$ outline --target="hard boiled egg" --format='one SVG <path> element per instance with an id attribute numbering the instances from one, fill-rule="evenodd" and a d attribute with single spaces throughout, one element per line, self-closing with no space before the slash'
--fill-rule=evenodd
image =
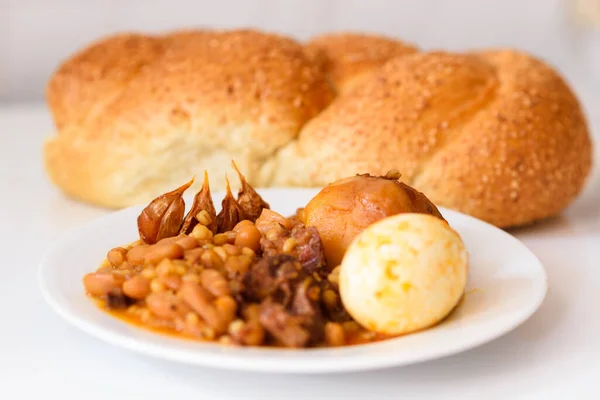
<path id="1" fill-rule="evenodd" d="M 468 253 L 460 236 L 444 220 L 428 214 L 406 213 L 385 218 L 369 226 L 353 240 L 343 258 L 340 269 L 339 285 L 342 302 L 349 313 L 358 323 L 369 330 L 392 335 L 409 333 L 429 327 L 444 319 L 457 305 L 465 290 L 468 272 Z"/>

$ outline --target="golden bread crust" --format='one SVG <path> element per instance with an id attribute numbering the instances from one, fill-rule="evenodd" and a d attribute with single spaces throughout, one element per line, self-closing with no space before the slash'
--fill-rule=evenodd
<path id="1" fill-rule="evenodd" d="M 90 115 L 102 111 L 102 106 L 119 94 L 123 86 L 137 74 L 143 68 L 157 59 L 164 50 L 164 42 L 156 38 L 137 34 L 124 33 L 108 37 L 103 40 L 95 42 L 73 55 L 70 59 L 63 63 L 53 75 L 46 88 L 46 94 L 47 102 L 59 131 L 66 125 L 85 120 Z"/>
<path id="2" fill-rule="evenodd" d="M 58 132 L 44 144 L 44 161 L 49 178 L 69 196 L 94 204 L 116 208 L 143 203 L 208 170 L 214 191 L 225 188 L 225 173 L 233 158 L 253 186 L 320 186 L 357 173 L 384 174 L 390 169 L 400 170 L 403 181 L 422 192 L 437 205 L 462 211 L 502 227 L 521 225 L 556 214 L 569 205 L 583 189 L 592 164 L 592 145 L 581 106 L 563 78 L 542 60 L 514 50 L 492 50 L 466 53 L 420 52 L 414 47 L 385 37 L 344 33 L 319 36 L 306 44 L 281 36 L 243 29 L 237 30 L 188 30 L 153 36 L 123 33 L 92 44 L 64 62 L 48 82 L 47 98 Z"/>
<path id="3" fill-rule="evenodd" d="M 402 180 L 425 194 L 437 205 L 452 208 L 475 216 L 501 227 L 520 225 L 552 215 L 566 207 L 579 193 L 591 168 L 591 144 L 585 120 L 579 104 L 561 77 L 547 65 L 529 55 L 509 50 L 466 54 L 454 54 L 439 52 L 421 53 L 391 60 L 360 86 L 341 96 L 326 110 L 306 125 L 298 139 L 282 149 L 267 170 L 277 171 L 273 178 L 275 185 L 320 186 L 357 172 L 381 174 L 391 169 L 399 169 L 403 175 Z"/>
<path id="4" fill-rule="evenodd" d="M 481 57 L 495 67 L 500 83 L 495 100 L 473 117 L 459 137 L 439 151 L 425 165 L 422 173 L 412 181 L 415 186 L 431 194 L 431 199 L 439 204 L 456 209 L 502 227 L 519 226 L 554 215 L 569 205 L 581 191 L 592 166 L 592 147 L 586 122 L 579 103 L 560 76 L 542 62 L 523 53 L 499 50 L 480 53 Z"/>
<path id="5" fill-rule="evenodd" d="M 160 38 L 162 51 L 153 61 L 133 71 L 115 73 L 114 68 L 125 69 L 139 63 L 114 63 L 111 58 L 103 58 L 109 64 L 97 67 L 110 70 L 109 77 L 127 75 L 127 79 L 101 79 L 93 96 L 102 97 L 100 90 L 110 86 L 110 101 L 104 101 L 92 115 L 85 118 L 62 114 L 64 107 L 51 107 L 59 123 L 60 134 L 50 139 L 45 145 L 45 164 L 51 179 L 70 195 L 89 202 L 111 207 L 121 207 L 145 201 L 170 188 L 172 184 L 208 169 L 215 188 L 224 187 L 224 172 L 233 157 L 240 166 L 251 184 L 257 184 L 256 175 L 263 162 L 280 147 L 294 138 L 304 123 L 322 110 L 333 99 L 333 91 L 318 68 L 309 62 L 302 45 L 290 39 L 249 30 L 180 32 Z M 50 82 L 52 104 L 68 103 L 61 96 L 86 89 L 74 87 L 69 93 L 57 90 L 66 70 L 80 70 L 71 64 L 87 58 L 100 46 L 113 46 L 111 42 L 99 44 L 66 63 Z M 88 85 L 87 80 L 79 79 L 80 85 Z"/>
<path id="6" fill-rule="evenodd" d="M 315 60 L 325 72 L 339 93 L 346 92 L 356 85 L 367 75 L 381 66 L 390 59 L 414 53 L 418 50 L 415 46 L 382 35 L 347 32 L 319 35 L 307 43 L 307 47 L 314 56 Z"/>

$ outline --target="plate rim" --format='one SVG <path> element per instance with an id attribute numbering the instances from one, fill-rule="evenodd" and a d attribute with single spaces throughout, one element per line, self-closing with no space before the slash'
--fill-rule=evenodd
<path id="1" fill-rule="evenodd" d="M 58 236 L 52 243 L 40 261 L 37 273 L 38 286 L 47 305 L 66 322 L 102 342 L 139 354 L 163 360 L 210 368 L 267 373 L 301 374 L 337 373 L 364 371 L 412 365 L 448 357 L 478 347 L 502 337 L 526 322 L 542 306 L 548 291 L 548 277 L 542 262 L 528 246 L 506 231 L 472 216 L 444 207 L 438 207 L 442 214 L 449 213 L 465 219 L 471 223 L 479 224 L 500 233 L 506 238 L 522 248 L 536 264 L 530 267 L 537 269 L 543 280 L 541 291 L 533 302 L 508 323 L 490 334 L 484 335 L 461 346 L 449 346 L 440 351 L 423 351 L 407 360 L 390 355 L 373 359 L 362 356 L 352 358 L 352 362 L 343 362 L 348 356 L 329 362 L 316 365 L 308 359 L 298 360 L 292 367 L 289 362 L 276 365 L 280 360 L 264 360 L 260 362 L 255 358 L 248 358 L 236 348 L 237 354 L 227 357 L 217 353 L 204 353 L 200 356 L 196 351 L 185 354 L 182 348 L 166 349 L 155 343 L 136 340 L 134 336 L 129 337 L 68 311 L 55 296 L 49 286 L 50 280 L 46 278 L 53 256 L 74 240 L 81 231 L 87 231 L 97 225 L 102 225 L 105 219 L 116 218 L 116 215 L 130 213 L 145 205 L 134 205 L 92 219 Z M 301 349 L 277 349 L 261 348 L 262 353 L 268 349 L 279 354 L 300 352 L 304 355 L 331 352 L 333 348 Z M 317 188 L 267 188 L 261 189 L 261 194 L 281 192 L 314 192 Z M 381 344 L 377 342 L 344 348 L 339 350 L 373 347 Z M 222 346 L 217 344 L 206 342 L 195 342 L 213 346 Z M 386 340 L 385 342 L 401 340 L 403 336 Z M 251 347 L 241 351 L 254 351 Z M 157 332 L 152 335 L 162 335 Z M 212 196 L 222 194 L 218 192 Z"/>

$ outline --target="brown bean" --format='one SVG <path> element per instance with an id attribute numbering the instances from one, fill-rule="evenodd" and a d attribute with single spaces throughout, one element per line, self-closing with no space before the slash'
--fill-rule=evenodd
<path id="1" fill-rule="evenodd" d="M 182 234 L 172 237 L 162 239 L 155 245 L 164 245 L 177 244 L 181 246 L 185 250 L 194 248 L 198 246 L 196 239 L 187 235 Z"/>
<path id="2" fill-rule="evenodd" d="M 213 239 L 213 244 L 214 242 L 215 246 L 221 246 L 226 243 L 228 243 L 229 238 L 228 237 L 225 233 L 222 233 L 215 235 Z"/>
<path id="3" fill-rule="evenodd" d="M 237 308 L 237 304 L 235 300 L 230 296 L 221 296 L 214 301 L 214 305 L 217 310 L 221 320 L 221 322 L 224 326 L 226 328 L 229 323 L 234 320 L 236 314 Z"/>
<path id="4" fill-rule="evenodd" d="M 197 240 L 207 240 L 213 238 L 213 234 L 205 225 L 199 224 L 198 225 L 197 224 L 189 235 Z"/>
<path id="5" fill-rule="evenodd" d="M 85 275 L 83 279 L 84 286 L 87 292 L 96 296 L 102 296 L 115 289 L 120 289 L 125 279 L 122 275 L 110 273 L 101 273 L 93 272 Z"/>
<path id="6" fill-rule="evenodd" d="M 230 290 L 229 285 L 226 279 L 218 271 L 210 269 L 206 269 L 201 272 L 200 277 L 201 282 L 202 286 L 209 291 L 212 295 L 216 297 L 228 295 L 230 294 Z"/>
<path id="7" fill-rule="evenodd" d="M 142 265 L 144 262 L 144 257 L 146 253 L 146 249 L 150 246 L 146 245 L 138 245 L 128 250 L 126 257 L 128 262 L 133 265 Z"/>
<path id="8" fill-rule="evenodd" d="M 136 266 L 132 265 L 126 261 L 122 261 L 124 262 L 118 267 L 120 270 L 125 270 L 132 271 L 136 270 L 136 268 L 141 270 L 141 266 Z"/>
<path id="9" fill-rule="evenodd" d="M 186 250 L 184 254 L 184 260 L 190 264 L 191 265 L 195 264 L 200 262 L 200 258 L 205 249 L 199 248 L 195 248 L 190 250 Z"/>
<path id="10" fill-rule="evenodd" d="M 241 254 L 241 248 L 237 246 L 227 243 L 228 244 L 224 244 L 222 247 L 228 255 L 232 256 L 236 256 Z"/>
<path id="11" fill-rule="evenodd" d="M 206 339 L 214 339 L 214 330 L 208 326 L 205 322 L 200 320 L 199 316 L 193 312 L 189 312 L 186 316 L 184 321 L 185 325 L 184 331 L 188 334 Z"/>
<path id="12" fill-rule="evenodd" d="M 141 275 L 137 275 L 123 283 L 123 293 L 129 297 L 136 299 L 142 299 L 146 297 L 150 292 L 150 288 L 149 281 Z"/>
<path id="13" fill-rule="evenodd" d="M 158 293 L 152 293 L 147 296 L 146 300 L 146 304 L 148 308 L 152 313 L 161 318 L 170 319 L 178 318 L 179 317 L 183 318 L 190 310 L 186 303 L 169 292 L 160 292 Z"/>
<path id="14" fill-rule="evenodd" d="M 241 252 L 243 256 L 244 255 L 253 258 L 257 255 L 256 254 L 255 251 L 247 247 L 243 247 Z"/>
<path id="15" fill-rule="evenodd" d="M 98 268 L 96 271 L 96 273 L 112 273 L 114 270 L 115 269 L 110 266 L 105 266 Z"/>
<path id="16" fill-rule="evenodd" d="M 235 275 L 240 275 L 245 274 L 248 270 L 252 262 L 252 258 L 245 255 L 241 255 L 236 257 L 229 257 L 225 264 L 225 268 L 230 275 L 230 276 Z"/>
<path id="17" fill-rule="evenodd" d="M 247 247 L 251 249 L 256 252 L 260 250 L 260 244 L 261 234 L 259 230 L 253 224 L 249 224 L 241 227 L 239 230 L 235 239 L 235 246 L 242 247 Z"/>
<path id="18" fill-rule="evenodd" d="M 214 246 L 211 240 L 198 240 L 197 238 L 197 243 L 199 248 L 200 247 L 204 249 L 209 248 L 206 246 Z"/>
<path id="19" fill-rule="evenodd" d="M 239 232 L 239 230 L 243 227 L 248 225 L 252 225 L 253 227 L 254 223 L 252 221 L 248 220 L 243 220 L 236 224 L 235 226 L 232 230 L 235 232 Z"/>
<path id="20" fill-rule="evenodd" d="M 210 226 L 213 221 L 213 219 L 208 211 L 203 209 L 203 210 L 196 214 L 196 218 L 200 224 L 207 226 Z"/>
<path id="21" fill-rule="evenodd" d="M 223 262 L 224 262 L 229 258 L 229 254 L 226 252 L 224 248 L 220 246 L 217 246 L 213 248 L 213 250 L 219 257 L 222 261 Z"/>
<path id="22" fill-rule="evenodd" d="M 226 330 L 228 322 L 224 324 L 224 321 L 219 314 L 219 312 L 212 303 L 210 293 L 200 285 L 189 281 L 184 281 L 181 287 L 180 292 L 184 301 L 197 313 L 203 318 L 205 322 L 209 325 L 218 333 L 222 333 Z"/>
<path id="23" fill-rule="evenodd" d="M 342 327 L 339 323 L 332 322 L 328 322 L 325 326 L 325 337 L 326 341 L 329 346 L 340 346 L 344 345 L 345 341 L 344 329 Z"/>
<path id="24" fill-rule="evenodd" d="M 246 329 L 244 341 L 245 345 L 256 346 L 262 344 L 264 340 L 265 336 L 265 332 L 262 326 L 259 321 L 253 321 L 249 321 L 246 325 Z"/>
<path id="25" fill-rule="evenodd" d="M 205 250 L 203 254 L 201 255 L 200 259 L 204 267 L 209 268 L 220 270 L 223 268 L 224 264 L 220 257 L 212 250 Z"/>
<path id="26" fill-rule="evenodd" d="M 200 283 L 200 280 L 199 275 L 193 272 L 190 272 L 186 274 L 182 277 L 183 282 L 184 281 L 191 281 L 195 283 Z"/>
<path id="27" fill-rule="evenodd" d="M 150 290 L 155 293 L 158 293 L 166 291 L 166 287 L 164 284 L 159 278 L 155 278 L 150 281 Z"/>
<path id="28" fill-rule="evenodd" d="M 183 235 L 183 237 L 180 237 L 175 243 L 182 247 L 184 251 L 190 250 L 195 248 L 198 247 L 198 243 L 196 239 L 192 237 Z"/>
<path id="29" fill-rule="evenodd" d="M 168 258 L 163 258 L 160 262 L 155 268 L 157 275 L 162 276 L 172 273 L 175 273 L 175 265 L 172 260 Z"/>
<path id="30" fill-rule="evenodd" d="M 155 268 L 151 267 L 145 267 L 140 273 L 141 277 L 142 276 L 149 281 L 150 281 L 156 277 L 157 275 Z"/>
<path id="31" fill-rule="evenodd" d="M 236 319 L 229 324 L 228 329 L 228 333 L 234 337 L 238 335 L 240 331 L 244 328 L 245 323 L 244 321 L 240 319 Z"/>
<path id="32" fill-rule="evenodd" d="M 182 281 L 181 276 L 177 275 L 167 275 L 159 278 L 162 283 L 168 288 L 172 290 L 177 291 L 180 287 Z"/>
<path id="33" fill-rule="evenodd" d="M 173 269 L 175 274 L 182 276 L 186 274 L 190 268 L 190 266 L 186 261 L 182 260 L 173 260 L 174 267 Z"/>
<path id="34" fill-rule="evenodd" d="M 144 264 L 155 264 L 159 262 L 164 259 L 177 259 L 183 257 L 184 251 L 182 247 L 176 244 L 167 244 L 163 245 L 152 245 L 147 248 L 144 257 Z"/>
<path id="35" fill-rule="evenodd" d="M 173 244 L 177 242 L 182 236 L 181 234 L 180 236 L 176 236 L 168 237 L 162 239 L 157 242 L 156 245 L 162 245 Z"/>
<path id="36" fill-rule="evenodd" d="M 121 265 L 125 261 L 127 253 L 127 252 L 128 251 L 121 247 L 117 247 L 112 249 L 108 252 L 107 257 L 108 261 L 114 266 L 117 267 Z"/>
<path id="37" fill-rule="evenodd" d="M 224 233 L 227 239 L 227 243 L 232 244 L 234 244 L 236 236 L 237 236 L 237 232 L 229 231 Z"/>
<path id="38" fill-rule="evenodd" d="M 262 326 L 257 320 L 253 320 L 246 323 L 241 320 L 235 320 L 229 324 L 228 331 L 233 339 L 237 342 L 245 345 L 256 346 L 262 344 L 264 340 L 265 334 L 264 328 Z"/>

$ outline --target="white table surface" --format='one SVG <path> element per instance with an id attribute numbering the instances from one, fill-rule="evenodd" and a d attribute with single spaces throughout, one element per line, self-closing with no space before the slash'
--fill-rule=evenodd
<path id="1" fill-rule="evenodd" d="M 2 319 L 0 334 L 0 398 L 7 399 L 63 397 L 93 399 L 142 398 L 147 399 L 183 398 L 206 399 L 271 398 L 371 398 L 482 399 L 600 399 L 600 227 L 600 169 L 596 169 L 583 196 L 561 216 L 529 228 L 514 232 L 544 263 L 549 277 L 549 292 L 540 310 L 523 325 L 505 336 L 479 348 L 448 358 L 411 366 L 371 372 L 321 376 L 264 375 L 195 368 L 145 357 L 110 345 L 88 336 L 64 322 L 44 303 L 37 286 L 37 264 L 56 236 L 108 212 L 65 199 L 46 179 L 41 164 L 41 148 L 43 137 L 51 132 L 52 126 L 43 104 L 0 108 L 0 312 Z M 600 132 L 600 107 L 592 107 L 591 122 L 596 132 Z"/>

